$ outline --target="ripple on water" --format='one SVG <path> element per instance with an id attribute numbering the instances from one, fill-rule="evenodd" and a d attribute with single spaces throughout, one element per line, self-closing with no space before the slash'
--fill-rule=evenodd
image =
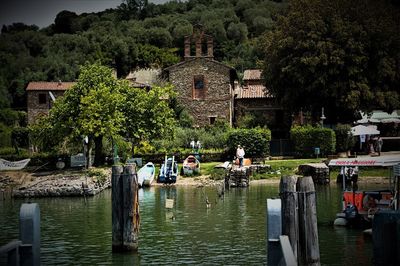
<path id="1" fill-rule="evenodd" d="M 244 190 L 233 190 L 226 193 L 223 201 L 218 199 L 215 188 L 198 189 L 189 187 L 181 188 L 153 187 L 140 193 L 141 225 L 139 240 L 139 249 L 137 253 L 111 253 L 111 191 L 109 190 L 85 201 L 79 198 L 41 199 L 34 200 L 40 204 L 42 223 L 41 227 L 42 233 L 41 261 L 43 265 L 174 265 L 185 264 L 208 265 L 266 265 L 266 241 L 265 222 L 266 199 L 278 196 L 277 186 L 261 185 Z M 328 226 L 329 218 L 333 220 L 340 203 L 340 193 L 332 186 L 328 193 L 323 191 L 317 195 L 318 203 L 319 234 L 322 265 L 352 265 L 356 260 L 358 265 L 370 265 L 372 249 L 371 241 L 362 237 L 362 233 L 358 230 L 338 229 Z M 18 214 L 20 205 L 24 200 L 0 202 L 0 245 L 18 237 Z M 175 198 L 175 208 L 167 212 L 165 205 L 165 198 Z M 205 206 L 205 195 L 213 204 L 208 210 Z"/>

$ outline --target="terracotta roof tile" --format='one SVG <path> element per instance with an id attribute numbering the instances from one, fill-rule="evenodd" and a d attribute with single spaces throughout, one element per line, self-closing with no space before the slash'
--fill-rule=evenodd
<path id="1" fill-rule="evenodd" d="M 237 99 L 252 98 L 271 98 L 272 96 L 267 90 L 265 86 L 263 85 L 250 85 L 243 87 L 238 90 Z"/>
<path id="2" fill-rule="evenodd" d="M 64 91 L 72 87 L 77 82 L 33 82 L 29 82 L 26 89 L 27 91 L 42 90 L 46 90 L 44 91 L 51 90 L 59 90 Z"/>
<path id="3" fill-rule="evenodd" d="M 243 80 L 261 80 L 262 78 L 261 73 L 262 75 L 262 71 L 259 69 L 248 69 L 250 70 L 245 70 L 244 73 Z"/>

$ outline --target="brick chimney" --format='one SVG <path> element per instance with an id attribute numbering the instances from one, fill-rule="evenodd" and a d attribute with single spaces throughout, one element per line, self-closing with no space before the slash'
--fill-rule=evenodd
<path id="1" fill-rule="evenodd" d="M 184 55 L 186 61 L 189 57 L 190 59 L 191 53 L 191 36 L 185 36 L 184 41 Z"/>
<path id="2" fill-rule="evenodd" d="M 196 38 L 195 47 L 196 53 L 196 57 L 201 57 L 202 55 L 202 40 L 201 36 L 199 36 Z"/>
<path id="3" fill-rule="evenodd" d="M 195 25 L 195 27 L 192 35 L 190 36 L 185 36 L 184 41 L 184 56 L 185 60 L 196 57 L 206 57 L 212 59 L 213 59 L 213 38 L 210 36 L 205 34 L 201 25 Z M 195 46 L 195 55 L 191 55 L 191 50 L 193 43 Z M 206 45 L 206 49 L 204 45 L 204 43 Z M 206 51 L 204 50 L 207 49 Z"/>
<path id="4" fill-rule="evenodd" d="M 213 41 L 212 37 L 208 37 L 210 38 L 207 38 L 207 57 L 213 58 Z"/>

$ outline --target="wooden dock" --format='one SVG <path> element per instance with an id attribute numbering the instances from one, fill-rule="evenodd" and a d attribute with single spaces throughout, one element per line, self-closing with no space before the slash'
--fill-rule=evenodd
<path id="1" fill-rule="evenodd" d="M 225 180 L 225 186 L 229 188 L 232 187 L 248 187 L 249 185 L 250 174 L 251 172 L 249 167 L 247 166 L 240 167 L 236 165 L 233 165 L 228 174 L 226 175 Z"/>

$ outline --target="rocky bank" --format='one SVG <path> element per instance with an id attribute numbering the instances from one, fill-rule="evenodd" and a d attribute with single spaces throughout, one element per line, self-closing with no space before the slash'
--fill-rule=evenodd
<path id="1" fill-rule="evenodd" d="M 0 172 L 0 191 L 4 194 L 9 194 L 13 197 L 17 198 L 40 197 L 60 197 L 83 196 L 87 195 L 92 196 L 100 192 L 105 189 L 110 187 L 111 183 L 111 170 L 101 170 L 105 172 L 106 179 L 101 181 L 95 176 L 90 177 L 86 172 L 80 171 L 72 171 L 46 172 L 34 174 L 20 171 L 16 172 Z"/>

